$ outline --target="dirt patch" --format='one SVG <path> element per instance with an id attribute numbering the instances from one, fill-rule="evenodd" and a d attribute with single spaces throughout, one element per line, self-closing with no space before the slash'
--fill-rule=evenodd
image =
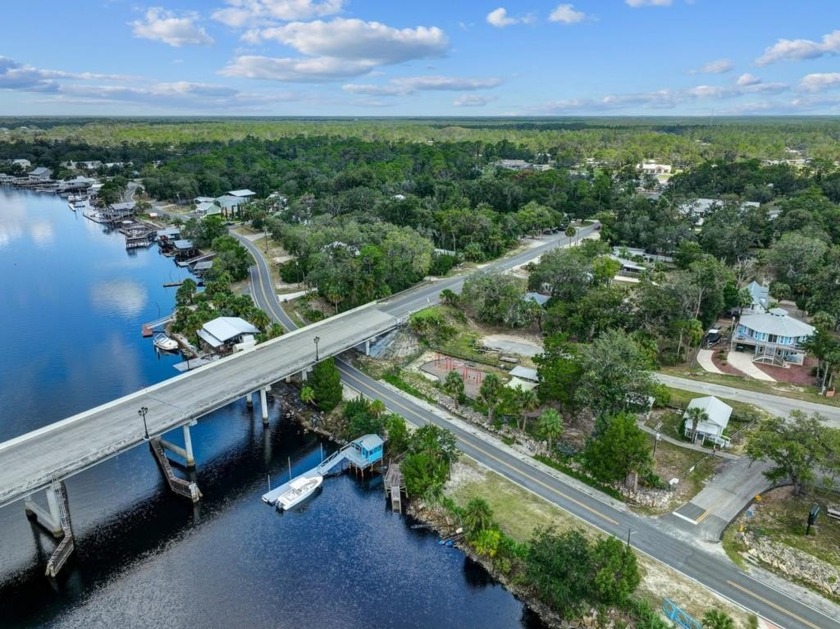
<path id="1" fill-rule="evenodd" d="M 542 353 L 543 350 L 541 341 L 536 338 L 531 338 L 527 335 L 493 334 L 482 337 L 481 341 L 483 345 L 506 354 L 513 354 L 530 358 Z"/>
<path id="2" fill-rule="evenodd" d="M 456 371 L 462 378 L 464 382 L 464 391 L 468 398 L 477 398 L 486 373 L 486 367 L 480 366 L 469 361 L 453 358 L 440 353 L 427 352 L 422 357 L 426 360 L 419 365 L 419 371 L 434 376 L 440 383 L 444 382 L 447 374 L 451 371 Z"/>

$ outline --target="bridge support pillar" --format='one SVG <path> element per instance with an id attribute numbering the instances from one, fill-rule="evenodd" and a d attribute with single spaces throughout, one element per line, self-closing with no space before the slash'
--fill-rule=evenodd
<path id="1" fill-rule="evenodd" d="M 195 462 L 192 445 L 190 428 L 191 424 L 187 424 L 183 426 L 183 432 L 185 447 L 185 462 L 188 467 L 195 467 Z"/>
<path id="2" fill-rule="evenodd" d="M 245 397 L 246 406 L 248 409 L 252 409 L 254 404 L 253 399 L 253 392 L 246 394 Z"/>
<path id="3" fill-rule="evenodd" d="M 25 497 L 24 506 L 27 517 L 34 518 L 37 523 L 54 537 L 60 539 L 65 534 L 61 526 L 58 501 L 54 487 L 51 486 L 45 490 L 48 509 L 45 509 L 34 501 L 33 494 Z"/>
<path id="4" fill-rule="evenodd" d="M 268 410 L 267 393 L 268 389 L 264 387 L 260 389 L 259 394 L 260 392 L 261 415 L 263 424 L 268 424 L 269 414 Z"/>
<path id="5" fill-rule="evenodd" d="M 75 545 L 67 499 L 66 489 L 63 481 L 54 481 L 45 491 L 49 509 L 49 513 L 33 501 L 31 494 L 25 500 L 25 509 L 28 517 L 34 517 L 39 525 L 43 527 L 52 535 L 60 541 L 48 561 L 46 569 L 46 575 L 51 578 L 56 576 L 74 551 Z"/>

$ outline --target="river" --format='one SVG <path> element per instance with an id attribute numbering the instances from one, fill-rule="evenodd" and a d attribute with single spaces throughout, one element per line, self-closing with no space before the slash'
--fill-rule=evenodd
<path id="1" fill-rule="evenodd" d="M 197 506 L 170 494 L 150 452 L 142 446 L 66 480 L 77 551 L 56 582 L 44 577 L 45 562 L 56 543 L 25 517 L 22 501 L 0 509 L 0 627 L 333 627 L 337 628 L 374 627 L 541 627 L 538 619 L 459 550 L 440 546 L 432 533 L 411 528 L 409 520 L 388 510 L 378 476 L 363 482 L 348 476 L 327 479 L 320 494 L 299 510 L 281 515 L 259 501 L 270 475 L 275 485 L 289 474 L 311 468 L 330 446 L 284 419 L 274 402 L 268 428 L 240 401 L 202 418 L 192 433 L 197 462 L 196 479 L 205 497 Z M 0 188 L 0 272 L 3 278 L 0 377 L 0 442 L 173 376 L 176 356 L 159 355 L 140 333 L 141 324 L 171 312 L 176 289 L 162 286 L 188 275 L 153 248 L 126 252 L 123 237 L 75 213 L 58 197 Z"/>

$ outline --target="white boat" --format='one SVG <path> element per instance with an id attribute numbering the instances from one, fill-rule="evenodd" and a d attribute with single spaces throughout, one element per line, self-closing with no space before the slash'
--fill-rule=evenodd
<path id="1" fill-rule="evenodd" d="M 166 334 L 160 333 L 153 338 L 153 343 L 156 348 L 162 351 L 173 351 L 177 350 L 179 346 L 177 341 L 169 337 Z"/>
<path id="2" fill-rule="evenodd" d="M 287 490 L 277 498 L 275 504 L 278 510 L 289 510 L 303 501 L 317 490 L 321 485 L 323 481 L 323 476 L 318 475 L 307 477 L 305 476 L 297 478 L 291 481 Z"/>

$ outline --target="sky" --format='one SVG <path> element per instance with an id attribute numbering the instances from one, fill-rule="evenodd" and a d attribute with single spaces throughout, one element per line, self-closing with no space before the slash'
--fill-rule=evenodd
<path id="1" fill-rule="evenodd" d="M 840 0 L 578 0 L 571 2 L 537 0 L 188 0 L 28 0 L 4 3 L 0 17 L 0 116 L 59 115 L 100 116 L 376 116 L 791 115 L 840 115 Z"/>

